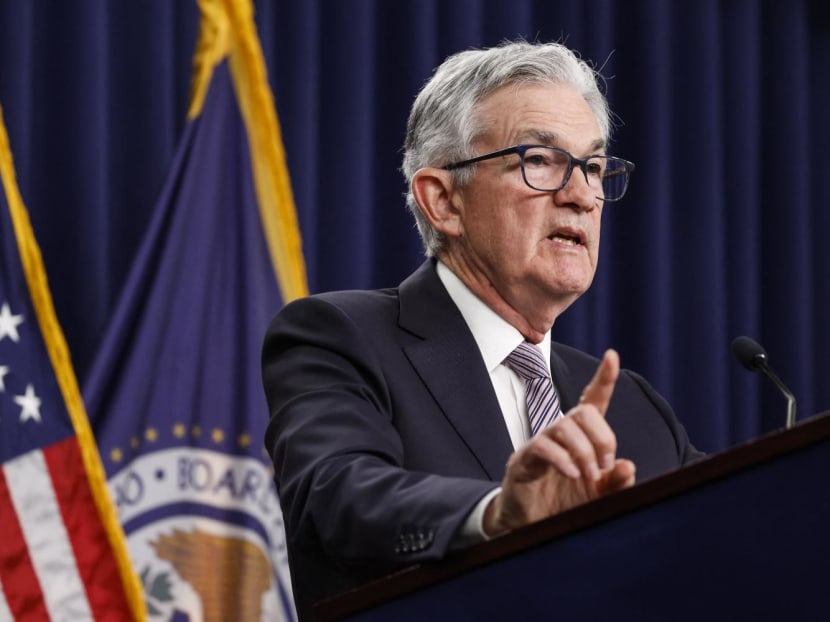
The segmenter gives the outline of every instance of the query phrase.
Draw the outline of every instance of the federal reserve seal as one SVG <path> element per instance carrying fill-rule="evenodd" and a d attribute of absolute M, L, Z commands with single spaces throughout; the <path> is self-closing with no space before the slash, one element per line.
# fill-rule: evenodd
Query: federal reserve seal
<path fill-rule="evenodd" d="M 271 472 L 263 462 L 248 456 L 236 456 L 212 450 L 189 447 L 174 447 L 139 455 L 109 479 L 109 484 L 128 543 L 133 562 L 142 582 L 150 620 L 182 622 L 295 620 L 286 553 L 282 516 Z"/>

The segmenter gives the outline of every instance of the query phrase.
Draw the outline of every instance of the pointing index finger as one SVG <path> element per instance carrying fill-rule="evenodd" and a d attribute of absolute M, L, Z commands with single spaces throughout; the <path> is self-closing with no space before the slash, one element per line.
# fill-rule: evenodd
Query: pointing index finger
<path fill-rule="evenodd" d="M 605 415 L 613 393 L 620 369 L 619 355 L 614 349 L 607 349 L 591 381 L 585 388 L 580 399 L 580 403 L 589 403 L 596 407 L 601 414 Z"/>

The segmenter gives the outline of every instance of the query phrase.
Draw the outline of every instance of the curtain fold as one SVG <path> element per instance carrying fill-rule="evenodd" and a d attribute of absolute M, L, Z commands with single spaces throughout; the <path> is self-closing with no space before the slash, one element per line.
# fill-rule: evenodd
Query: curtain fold
<path fill-rule="evenodd" d="M 590 4 L 568 0 L 397 0 L 321 0 L 309 2 L 257 1 L 256 18 L 282 127 L 312 291 L 396 285 L 421 259 L 420 242 L 403 200 L 404 184 L 399 169 L 407 114 L 415 94 L 437 64 L 451 52 L 517 38 L 565 41 L 602 69 L 611 106 L 620 119 L 610 151 L 637 163 L 628 197 L 606 209 L 600 265 L 593 288 L 557 321 L 553 337 L 599 355 L 607 346 L 619 349 L 624 365 L 642 373 L 670 400 L 700 448 L 715 452 L 783 426 L 786 404 L 770 383 L 738 366 L 728 351 L 733 337 L 748 334 L 767 347 L 771 365 L 797 395 L 800 418 L 830 408 L 830 326 L 830 250 L 823 240 L 830 227 L 825 187 L 830 133 L 830 10 L 821 1 L 706 0 L 668 3 L 657 0 L 604 0 Z M 189 0 L 124 3 L 84 0 L 68 5 L 41 3 L 0 3 L 0 93 L 23 193 L 42 247 L 58 311 L 82 382 L 149 219 L 184 124 L 198 11 Z"/>

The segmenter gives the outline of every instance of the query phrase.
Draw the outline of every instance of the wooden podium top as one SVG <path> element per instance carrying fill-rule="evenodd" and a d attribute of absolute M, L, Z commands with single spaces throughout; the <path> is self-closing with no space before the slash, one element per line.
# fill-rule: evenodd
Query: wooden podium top
<path fill-rule="evenodd" d="M 640 509 L 646 508 L 778 459 L 818 444 L 827 442 L 830 437 L 830 410 L 799 423 L 788 430 L 777 431 L 661 476 L 638 484 L 631 488 L 588 503 L 558 515 L 450 555 L 442 561 L 413 566 L 357 589 L 323 601 L 315 606 L 316 618 L 323 621 L 335 620 L 361 612 L 501 560 L 506 559 Z"/>

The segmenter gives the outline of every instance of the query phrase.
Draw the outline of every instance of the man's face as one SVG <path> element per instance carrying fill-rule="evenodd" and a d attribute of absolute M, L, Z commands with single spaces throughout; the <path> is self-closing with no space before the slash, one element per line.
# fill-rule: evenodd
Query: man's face
<path fill-rule="evenodd" d="M 459 258 L 479 281 L 487 283 L 514 309 L 528 318 L 536 308 L 567 307 L 590 286 L 597 266 L 602 203 L 588 186 L 581 170 L 577 166 L 565 187 L 555 192 L 541 192 L 530 188 L 523 182 L 519 154 L 479 162 L 470 183 L 456 191 L 462 225 L 462 235 L 453 242 L 450 254 L 461 254 Z M 481 102 L 478 118 L 486 133 L 475 146 L 478 155 L 520 144 L 546 144 L 564 149 L 578 157 L 604 152 L 604 146 L 595 116 L 583 98 L 570 85 L 507 85 Z"/>

